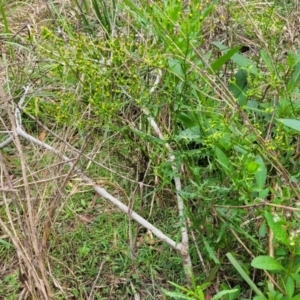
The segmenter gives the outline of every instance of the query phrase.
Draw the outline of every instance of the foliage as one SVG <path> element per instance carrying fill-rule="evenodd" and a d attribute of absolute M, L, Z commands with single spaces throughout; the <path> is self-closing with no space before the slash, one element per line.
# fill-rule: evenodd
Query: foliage
<path fill-rule="evenodd" d="M 125 178 L 124 188 L 136 201 L 131 205 L 156 223 L 170 217 L 162 226 L 174 236 L 180 223 L 173 214 L 161 212 L 162 207 L 172 211 L 176 192 L 184 199 L 185 213 L 190 219 L 190 234 L 195 238 L 190 250 L 195 268 L 192 287 L 185 287 L 182 280 L 171 284 L 177 291 L 163 291 L 166 295 L 175 299 L 205 299 L 206 292 L 213 299 L 250 299 L 252 291 L 257 295 L 253 299 L 298 299 L 300 294 L 299 263 L 299 171 L 299 90 L 300 50 L 287 38 L 285 14 L 291 9 L 281 3 L 202 1 L 156 1 L 136 0 L 114 1 L 74 1 L 75 22 L 56 10 L 55 6 L 50 9 L 55 18 L 54 26 L 43 26 L 29 38 L 21 38 L 25 52 L 32 51 L 38 62 L 18 71 L 23 76 L 15 76 L 18 66 L 12 65 L 9 80 L 16 85 L 10 88 L 17 100 L 22 84 L 34 82 L 34 90 L 28 99 L 24 112 L 25 126 L 32 131 L 32 119 L 56 130 L 58 135 L 69 127 L 82 138 L 91 133 L 90 149 L 98 139 L 115 139 L 100 154 L 93 150 L 99 162 L 109 156 L 109 171 L 100 176 L 109 177 L 114 185 L 119 181 L 112 174 L 117 173 Z M 82 235 L 83 229 L 71 234 L 76 250 L 76 258 L 82 269 L 76 275 L 83 276 L 90 267 L 92 276 L 96 275 L 96 262 L 89 259 L 90 255 L 101 255 L 101 251 L 95 250 L 100 241 L 96 236 L 97 229 L 90 225 L 91 235 Z M 125 254 L 113 253 L 114 271 L 124 274 L 131 264 L 128 250 Z M 149 127 L 149 116 L 155 120 L 163 132 L 164 142 L 156 136 Z M 143 182 L 146 192 L 138 197 L 129 183 L 133 180 Z M 66 241 L 53 256 L 58 260 L 67 255 L 68 247 Z M 180 172 L 176 172 L 166 153 L 165 142 L 172 147 L 174 162 Z M 11 32 L 1 1 L 0 12 L 3 16 L 6 36 Z M 70 211 L 64 208 L 62 218 L 67 220 L 78 213 L 73 207 Z M 15 46 L 8 40 L 10 59 L 14 58 L 20 43 Z M 183 189 L 176 191 L 173 180 L 179 176 Z M 146 251 L 142 254 L 153 264 L 154 256 Z M 159 273 L 164 267 L 161 260 L 155 272 L 159 281 Z M 99 176 L 96 168 L 86 170 L 90 175 Z M 110 246 L 103 242 L 103 253 L 109 252 Z M 111 234 L 115 229 L 108 226 L 108 230 Z M 125 167 L 133 171 L 126 174 Z M 84 204 L 86 200 L 74 202 Z M 216 273 L 209 273 L 216 267 Z M 122 249 L 123 245 L 113 245 Z"/>

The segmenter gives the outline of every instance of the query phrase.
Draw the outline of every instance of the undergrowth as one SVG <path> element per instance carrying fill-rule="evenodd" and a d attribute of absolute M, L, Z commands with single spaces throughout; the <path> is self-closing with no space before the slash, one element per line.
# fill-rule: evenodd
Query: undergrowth
<path fill-rule="evenodd" d="M 191 281 L 187 279 L 178 254 L 149 231 L 136 224 L 129 215 L 123 214 L 100 197 L 65 166 L 60 157 L 40 147 L 21 140 L 24 157 L 20 157 L 13 143 L 2 148 L 2 170 L 7 168 L 15 189 L 20 189 L 18 207 L 25 212 L 21 202 L 25 192 L 21 166 L 25 161 L 31 196 L 34 200 L 37 220 L 37 236 L 46 236 L 45 259 L 51 292 L 54 299 L 162 299 L 168 297 L 176 299 L 300 299 L 299 255 L 299 139 L 300 123 L 297 119 L 300 111 L 299 92 L 300 61 L 299 38 L 296 32 L 299 25 L 297 3 L 282 1 L 203 1 L 85 0 L 81 2 L 75 0 L 58 5 L 49 1 L 41 8 L 43 18 L 36 14 L 37 23 L 15 28 L 11 13 L 19 8 L 6 1 L 0 2 L 3 22 L 1 33 L 3 49 L 1 77 L 10 105 L 1 109 L 2 142 L 7 138 L 9 117 L 6 110 L 19 103 L 27 90 L 21 117 L 23 126 L 29 133 L 73 159 L 78 167 L 97 183 L 179 243 L 183 220 L 177 214 L 176 195 L 184 201 L 184 214 L 188 219 L 190 244 L 189 251 L 192 260 Z M 12 236 L 19 238 L 23 229 L 13 230 L 11 216 L 17 224 L 18 210 L 7 200 L 10 196 L 4 187 L 9 180 L 4 175 L 1 181 L 4 207 L 0 210 L 1 226 L 7 225 L 13 234 L 0 238 L 1 260 L 4 266 L 0 277 L 0 295 L 8 299 L 16 299 L 22 290 L 28 298 L 35 299 L 32 291 L 26 292 L 26 280 L 22 266 L 10 267 L 18 258 L 18 250 L 12 240 Z M 159 137 L 153 126 L 154 119 L 163 135 Z M 47 226 L 47 216 L 51 216 L 51 225 Z M 178 187 L 178 177 L 182 186 Z"/>

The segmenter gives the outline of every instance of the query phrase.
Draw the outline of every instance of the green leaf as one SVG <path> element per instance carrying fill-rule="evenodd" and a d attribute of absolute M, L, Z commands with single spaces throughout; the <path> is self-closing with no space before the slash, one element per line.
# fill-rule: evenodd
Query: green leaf
<path fill-rule="evenodd" d="M 260 226 L 259 229 L 259 237 L 260 237 L 264 238 L 267 234 L 267 228 L 265 220 L 264 220 Z"/>
<path fill-rule="evenodd" d="M 177 116 L 177 117 L 182 123 L 185 129 L 186 128 L 190 128 L 195 126 L 198 125 L 198 122 L 193 115 L 184 113 L 179 113 Z"/>
<path fill-rule="evenodd" d="M 261 199 L 263 199 L 267 197 L 269 193 L 269 189 L 267 188 L 265 189 L 259 190 L 259 195 L 257 196 Z"/>
<path fill-rule="evenodd" d="M 267 169 L 264 163 L 264 161 L 261 156 L 258 156 L 256 160 L 256 163 L 260 164 L 260 168 L 256 171 L 255 176 L 257 188 L 262 189 L 264 188 L 267 177 Z"/>
<path fill-rule="evenodd" d="M 246 70 L 240 69 L 234 76 L 234 80 L 231 81 L 229 85 L 229 89 L 230 91 L 236 99 L 237 99 L 240 106 L 243 106 L 247 104 L 247 92 L 248 88 L 247 81 L 248 72 Z"/>
<path fill-rule="evenodd" d="M 300 294 L 298 294 L 296 295 L 291 299 L 294 300 L 300 300 Z"/>
<path fill-rule="evenodd" d="M 194 300 L 195 298 L 187 296 L 179 292 L 171 292 L 164 289 L 161 290 L 165 293 L 163 294 L 165 294 L 170 297 L 174 299 L 181 299 L 190 300 Z"/>
<path fill-rule="evenodd" d="M 189 128 L 180 132 L 180 134 L 178 136 L 179 138 L 189 140 L 199 140 L 200 136 L 201 138 L 200 134 L 201 134 L 199 126 L 194 126 L 196 127 Z"/>
<path fill-rule="evenodd" d="M 273 65 L 269 55 L 265 50 L 261 50 L 260 53 L 261 57 L 265 63 L 268 69 L 272 74 L 274 71 Z"/>
<path fill-rule="evenodd" d="M 213 2 L 212 0 L 205 10 L 201 13 L 202 21 L 206 18 L 214 7 L 216 7 L 216 5 L 217 5 L 219 1 L 218 0 L 214 0 Z"/>
<path fill-rule="evenodd" d="M 258 170 L 260 166 L 261 165 L 254 161 L 250 161 L 246 163 L 246 168 L 248 173 L 251 174 L 257 173 L 257 169 Z"/>
<path fill-rule="evenodd" d="M 259 72 L 256 66 L 255 62 L 250 59 L 249 59 L 238 53 L 235 53 L 231 58 L 232 61 L 242 68 L 247 70 L 249 72 L 254 74 L 258 76 L 259 74 Z M 219 42 L 213 42 L 212 44 L 216 46 L 218 48 L 223 52 L 225 52 L 225 53 L 229 51 L 229 48 L 221 43 Z"/>
<path fill-rule="evenodd" d="M 286 288 L 285 286 L 286 293 L 288 297 L 288 299 L 292 299 L 293 296 L 295 291 L 295 284 L 294 279 L 290 276 L 289 275 L 286 281 Z"/>
<path fill-rule="evenodd" d="M 8 242 L 3 239 L 0 238 L 0 245 L 1 243 L 4 247 L 5 246 L 6 249 L 8 249 L 12 247 L 13 245 L 12 244 Z"/>
<path fill-rule="evenodd" d="M 204 236 L 203 234 L 202 237 L 206 250 L 211 258 L 213 259 L 215 263 L 219 265 L 220 263 L 219 259 L 216 256 L 213 250 L 210 246 L 205 237 Z"/>
<path fill-rule="evenodd" d="M 265 211 L 265 217 L 269 226 L 272 230 L 275 238 L 279 241 L 283 243 L 284 245 L 289 246 L 289 241 L 286 230 L 283 225 L 284 225 L 281 219 L 278 217 L 272 214 L 267 211 Z"/>
<path fill-rule="evenodd" d="M 298 286 L 299 284 L 300 286 L 300 274 L 294 273 L 291 274 L 291 275 L 296 282 Z"/>
<path fill-rule="evenodd" d="M 219 163 L 223 168 L 226 173 L 228 173 L 232 168 L 231 164 L 225 153 L 219 148 L 217 147 L 215 147 L 215 153 Z"/>
<path fill-rule="evenodd" d="M 184 79 L 184 72 L 180 61 L 175 59 L 169 59 L 168 62 L 169 67 L 170 71 L 176 75 L 182 80 Z"/>
<path fill-rule="evenodd" d="M 263 294 L 258 288 L 248 275 L 246 273 L 242 267 L 231 253 L 227 253 L 226 255 L 229 260 L 238 272 L 242 277 L 248 284 L 255 293 L 259 296 L 265 297 L 263 295 Z"/>
<path fill-rule="evenodd" d="M 241 47 L 236 47 L 232 49 L 231 49 L 228 51 L 218 59 L 211 64 L 210 66 L 213 72 L 214 71 L 216 71 L 220 69 L 235 53 L 239 51 Z M 210 71 L 209 69 L 210 73 L 214 73 Z"/>
<path fill-rule="evenodd" d="M 236 290 L 237 291 L 233 293 L 229 295 L 228 294 L 227 300 L 234 300 L 238 299 L 238 298 L 241 293 L 241 287 L 238 285 L 232 288 Z"/>
<path fill-rule="evenodd" d="M 300 49 L 299 49 L 296 57 L 294 60 L 296 63 L 294 67 L 293 65 L 293 70 L 292 75 L 289 81 L 288 80 L 287 88 L 289 92 L 293 92 L 293 90 L 297 87 L 298 87 L 300 79 L 300 61 L 299 63 L 300 57 Z"/>
<path fill-rule="evenodd" d="M 225 295 L 237 292 L 239 290 L 237 289 L 234 289 L 230 290 L 225 290 L 221 291 L 214 296 L 213 295 L 212 300 L 217 300 L 221 298 Z"/>
<path fill-rule="evenodd" d="M 221 265 L 219 264 L 218 264 L 214 266 L 210 271 L 206 279 L 204 280 L 207 282 L 211 282 L 215 280 L 216 274 L 217 274 L 219 270 Z"/>
<path fill-rule="evenodd" d="M 300 131 L 300 122 L 299 120 L 291 119 L 277 119 L 278 121 L 282 123 L 286 126 L 289 127 L 298 131 Z"/>
<path fill-rule="evenodd" d="M 259 256 L 253 259 L 251 263 L 251 266 L 258 269 L 264 269 L 262 270 L 272 271 L 272 270 L 276 271 L 280 270 L 284 270 L 284 267 L 274 258 L 266 255 L 264 256 Z"/>

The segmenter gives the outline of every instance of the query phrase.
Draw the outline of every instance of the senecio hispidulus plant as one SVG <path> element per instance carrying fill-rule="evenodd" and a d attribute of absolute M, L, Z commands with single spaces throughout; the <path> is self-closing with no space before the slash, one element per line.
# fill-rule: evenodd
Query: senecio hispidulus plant
<path fill-rule="evenodd" d="M 128 106 L 141 103 L 154 101 L 153 105 L 159 105 L 163 98 L 150 99 L 149 89 L 151 85 L 151 79 L 149 75 L 154 68 L 163 67 L 165 60 L 159 48 L 154 49 L 137 41 L 135 37 L 131 35 L 120 38 L 118 37 L 107 40 L 90 36 L 82 32 L 69 32 L 66 36 L 57 34 L 54 30 L 44 27 L 41 31 L 41 35 L 38 47 L 39 57 L 45 59 L 44 67 L 43 84 L 52 88 L 52 93 L 49 98 L 33 97 L 26 108 L 27 111 L 38 117 L 47 115 L 59 124 L 74 124 L 75 119 L 78 127 L 90 126 L 97 127 L 114 117 Z"/>

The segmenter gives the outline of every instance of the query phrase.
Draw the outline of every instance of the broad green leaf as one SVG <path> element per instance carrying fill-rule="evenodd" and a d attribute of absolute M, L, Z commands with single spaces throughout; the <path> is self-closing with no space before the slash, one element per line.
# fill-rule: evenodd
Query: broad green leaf
<path fill-rule="evenodd" d="M 181 62 L 179 60 L 173 59 L 169 59 L 168 62 L 169 67 L 170 71 L 176 75 L 181 79 L 183 80 L 184 78 L 184 72 L 182 68 Z"/>
<path fill-rule="evenodd" d="M 286 126 L 298 131 L 300 131 L 300 122 L 299 120 L 291 119 L 277 119 L 278 121 L 282 123 Z"/>
<path fill-rule="evenodd" d="M 273 232 L 275 238 L 282 243 L 287 246 L 289 246 L 289 240 L 287 234 L 287 232 L 283 225 L 284 225 L 281 219 L 278 217 L 272 214 L 267 211 L 265 211 L 265 217 L 269 226 Z"/>
<path fill-rule="evenodd" d="M 288 297 L 288 299 L 292 299 L 293 296 L 295 291 L 295 284 L 294 279 L 290 276 L 289 275 L 286 281 L 286 283 L 285 290 Z"/>
<path fill-rule="evenodd" d="M 251 266 L 255 268 L 269 271 L 275 270 L 273 271 L 284 270 L 284 268 L 275 258 L 265 255 L 267 256 L 259 256 L 254 258 L 251 263 Z"/>
<path fill-rule="evenodd" d="M 256 160 L 256 163 L 260 164 L 260 168 L 256 171 L 255 176 L 257 188 L 262 189 L 264 188 L 267 177 L 267 169 L 261 156 L 258 156 Z"/>
<path fill-rule="evenodd" d="M 291 299 L 294 300 L 300 300 L 300 294 L 298 294 L 296 295 Z"/>
<path fill-rule="evenodd" d="M 212 300 L 217 300 L 228 294 L 230 294 L 234 293 L 238 291 L 238 289 L 234 289 L 230 290 L 225 290 L 221 291 L 214 296 L 213 295 Z"/>
<path fill-rule="evenodd" d="M 223 55 L 211 64 L 210 67 L 211 67 L 212 71 L 216 71 L 220 69 L 235 53 L 239 51 L 241 47 L 236 47 L 232 49 L 231 49 L 228 51 Z M 212 73 L 214 73 L 210 71 L 209 71 Z"/>
<path fill-rule="evenodd" d="M 242 68 L 247 70 L 247 71 L 256 75 L 259 75 L 259 72 L 256 66 L 255 62 L 250 59 L 245 57 L 242 55 L 238 53 L 235 53 L 231 58 L 232 61 Z M 221 43 L 219 42 L 215 42 L 211 43 L 214 45 L 218 48 L 223 52 L 224 51 L 225 53 L 229 51 L 229 48 Z"/>
<path fill-rule="evenodd" d="M 200 131 L 199 126 L 194 126 L 196 127 L 189 128 L 180 132 L 180 134 L 178 136 L 179 138 L 189 140 L 196 140 L 200 138 Z"/>

